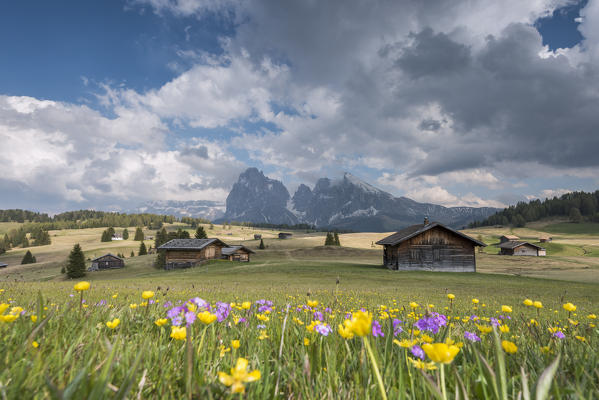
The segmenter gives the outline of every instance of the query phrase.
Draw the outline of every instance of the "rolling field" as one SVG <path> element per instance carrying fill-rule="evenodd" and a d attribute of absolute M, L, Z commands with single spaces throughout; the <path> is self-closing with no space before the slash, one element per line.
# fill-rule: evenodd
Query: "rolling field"
<path fill-rule="evenodd" d="M 39 263 L 18 266 L 25 249 L 14 249 L 0 257 L 10 267 L 0 270 L 0 350 L 5 356 L 0 364 L 0 394 L 5 398 L 303 398 L 487 399 L 530 398 L 599 398 L 599 332 L 595 325 L 599 307 L 599 265 L 596 236 L 587 232 L 554 234 L 548 257 L 539 258 L 498 256 L 490 249 L 477 255 L 478 273 L 393 272 L 381 267 L 381 249 L 371 244 L 386 234 L 360 233 L 339 235 L 343 247 L 323 247 L 324 233 L 294 232 L 293 239 L 277 240 L 278 231 L 215 227 L 208 235 L 256 249 L 259 241 L 252 240 L 254 233 L 262 234 L 267 249 L 255 251 L 249 264 L 217 260 L 188 270 L 165 271 L 152 268 L 154 255 L 127 257 L 125 269 L 87 273 L 90 288 L 79 293 L 59 271 L 74 243 L 80 243 L 88 259 L 108 252 L 128 254 L 140 246 L 134 240 L 100 243 L 101 229 L 51 231 L 52 245 L 31 248 Z M 505 230 L 486 228 L 466 232 L 473 236 L 482 235 L 486 243 L 496 243 Z M 541 228 L 514 229 L 525 241 L 539 236 Z"/>

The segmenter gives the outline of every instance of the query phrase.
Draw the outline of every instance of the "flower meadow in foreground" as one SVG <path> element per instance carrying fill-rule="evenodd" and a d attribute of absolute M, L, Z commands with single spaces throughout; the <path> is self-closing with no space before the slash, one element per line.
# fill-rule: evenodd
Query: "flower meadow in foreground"
<path fill-rule="evenodd" d="M 295 295 L 280 295 L 275 299 L 253 299 L 234 296 L 232 301 L 187 292 L 169 293 L 159 288 L 132 293 L 101 290 L 82 281 L 47 299 L 41 294 L 16 296 L 18 288 L 0 291 L 0 348 L 4 355 L 0 382 L 8 395 L 22 393 L 26 397 L 51 397 L 49 393 L 68 390 L 79 398 L 90 397 L 92 392 L 109 398 L 124 389 L 128 398 L 238 398 L 271 398 L 276 396 L 310 398 L 397 398 L 400 393 L 407 398 L 503 398 L 516 397 L 536 387 L 544 387 L 556 399 L 565 394 L 564 388 L 590 398 L 599 397 L 596 359 L 599 332 L 596 325 L 596 311 L 576 304 L 524 298 L 510 302 L 486 299 L 481 294 L 463 299 L 453 294 L 441 296 L 438 304 L 417 299 L 401 302 L 392 298 L 383 303 L 366 300 L 355 294 L 322 294 L 318 298 Z"/>

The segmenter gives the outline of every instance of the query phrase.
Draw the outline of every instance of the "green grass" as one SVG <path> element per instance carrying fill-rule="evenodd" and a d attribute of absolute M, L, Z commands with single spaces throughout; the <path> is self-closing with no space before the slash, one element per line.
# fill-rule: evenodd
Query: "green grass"
<path fill-rule="evenodd" d="M 547 225 L 542 228 L 545 231 L 549 233 L 561 234 L 576 235 L 586 235 L 599 236 L 599 224 L 587 222 L 588 223 L 576 223 L 564 222 L 560 223 Z"/>

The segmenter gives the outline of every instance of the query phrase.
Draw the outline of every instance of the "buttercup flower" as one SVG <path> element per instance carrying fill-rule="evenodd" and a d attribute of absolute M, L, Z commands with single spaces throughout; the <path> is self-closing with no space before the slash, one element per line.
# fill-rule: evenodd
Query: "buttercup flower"
<path fill-rule="evenodd" d="M 106 326 L 111 329 L 115 329 L 120 323 L 120 319 L 116 318 L 112 320 L 114 321 L 110 321 L 106 322 Z"/>
<path fill-rule="evenodd" d="M 231 369 L 231 373 L 230 375 L 224 372 L 219 372 L 218 374 L 220 382 L 225 385 L 231 387 L 231 391 L 234 393 L 245 393 L 245 383 L 253 382 L 259 380 L 261 376 L 260 371 L 256 370 L 249 372 L 247 370 L 248 364 L 248 360 L 244 358 L 238 358 L 235 367 Z"/>
<path fill-rule="evenodd" d="M 170 337 L 177 340 L 185 340 L 186 338 L 186 329 L 185 327 L 171 326 L 171 332 Z"/>
<path fill-rule="evenodd" d="M 154 297 L 155 293 L 152 291 L 143 291 L 142 294 L 142 298 L 146 300 L 150 299 L 150 298 Z"/>
<path fill-rule="evenodd" d="M 515 343 L 511 342 L 512 341 L 503 340 L 501 343 L 503 349 L 506 353 L 510 353 L 511 354 L 516 353 L 518 348 Z"/>
<path fill-rule="evenodd" d="M 569 312 L 573 312 L 576 311 L 577 307 L 574 304 L 570 303 L 565 303 L 567 304 L 563 304 L 564 311 L 565 310 Z"/>
<path fill-rule="evenodd" d="M 429 344 L 427 343 L 421 346 L 428 357 L 433 361 L 439 363 L 447 364 L 451 363 L 460 350 L 458 346 L 452 345 L 448 345 L 444 343 L 439 343 Z"/>
<path fill-rule="evenodd" d="M 90 283 L 86 281 L 81 281 L 74 285 L 74 290 L 79 291 L 79 292 L 89 290 L 90 286 Z"/>

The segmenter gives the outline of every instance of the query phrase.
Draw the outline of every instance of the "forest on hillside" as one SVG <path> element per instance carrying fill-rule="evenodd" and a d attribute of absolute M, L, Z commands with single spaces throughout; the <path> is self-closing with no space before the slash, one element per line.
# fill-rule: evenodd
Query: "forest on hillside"
<path fill-rule="evenodd" d="M 538 199 L 528 202 L 522 202 L 498 212 L 484 220 L 471 223 L 469 227 L 473 228 L 483 226 L 492 226 L 496 225 L 522 227 L 528 222 L 538 221 L 544 218 L 555 217 L 567 217 L 571 222 L 578 223 L 586 221 L 593 222 L 599 222 L 599 190 L 592 193 L 582 192 L 583 191 L 567 193 L 561 196 L 543 200 Z"/>

